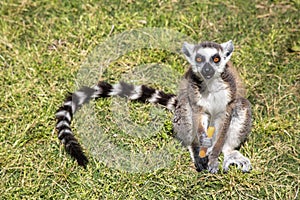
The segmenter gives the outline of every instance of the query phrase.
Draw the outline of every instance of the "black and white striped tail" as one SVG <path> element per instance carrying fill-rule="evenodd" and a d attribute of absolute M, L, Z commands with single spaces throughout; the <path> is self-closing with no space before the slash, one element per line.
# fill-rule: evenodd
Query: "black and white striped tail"
<path fill-rule="evenodd" d="M 131 100 L 143 102 L 147 102 L 159 104 L 164 106 L 170 110 L 174 110 L 176 106 L 177 102 L 176 96 L 173 94 L 167 94 L 161 91 L 142 85 L 136 86 L 122 82 L 114 85 L 104 82 L 99 82 L 97 85 L 91 88 L 89 87 L 84 87 L 74 93 L 69 95 L 66 99 L 64 103 L 58 110 L 56 113 L 56 117 L 57 121 L 56 128 L 58 132 L 58 137 L 64 145 L 66 150 L 72 157 L 76 159 L 79 165 L 86 167 L 88 160 L 86 156 L 85 156 L 81 147 L 74 135 L 71 129 L 71 122 L 74 114 L 83 104 L 88 103 L 91 99 L 106 98 L 104 97 L 116 96 L 125 97 Z"/>

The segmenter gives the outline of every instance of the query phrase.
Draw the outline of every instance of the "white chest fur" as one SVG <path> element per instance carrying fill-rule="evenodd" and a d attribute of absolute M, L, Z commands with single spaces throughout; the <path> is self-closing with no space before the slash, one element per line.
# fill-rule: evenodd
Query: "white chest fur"
<path fill-rule="evenodd" d="M 226 111 L 226 107 L 228 103 L 230 100 L 230 95 L 229 97 L 230 92 L 228 86 L 223 81 L 216 79 L 217 80 L 212 80 L 212 82 L 207 84 L 208 85 L 207 89 L 204 93 L 200 95 L 200 99 L 198 100 L 197 105 L 202 107 L 204 111 L 209 113 L 210 115 L 215 116 Z"/>

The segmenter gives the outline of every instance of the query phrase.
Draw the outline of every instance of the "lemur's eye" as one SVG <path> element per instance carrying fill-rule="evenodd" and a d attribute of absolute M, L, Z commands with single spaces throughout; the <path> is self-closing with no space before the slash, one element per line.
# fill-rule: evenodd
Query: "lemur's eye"
<path fill-rule="evenodd" d="M 213 62 L 216 63 L 220 62 L 220 56 L 219 55 L 215 55 L 214 57 L 213 55 Z"/>
<path fill-rule="evenodd" d="M 220 61 L 220 58 L 216 57 L 212 60 L 216 63 Z"/>
<path fill-rule="evenodd" d="M 196 57 L 196 61 L 199 62 L 203 61 L 202 60 L 201 57 Z"/>

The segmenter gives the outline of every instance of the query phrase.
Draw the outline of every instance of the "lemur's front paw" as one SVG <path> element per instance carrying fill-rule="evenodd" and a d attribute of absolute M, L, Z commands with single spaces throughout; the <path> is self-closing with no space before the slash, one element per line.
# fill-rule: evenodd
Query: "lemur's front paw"
<path fill-rule="evenodd" d="M 199 157 L 195 159 L 195 166 L 197 171 L 200 172 L 207 169 L 208 159 L 207 157 L 201 158 Z"/>
<path fill-rule="evenodd" d="M 243 173 L 244 172 L 248 172 L 252 169 L 251 165 L 250 160 L 242 155 L 239 151 L 235 150 L 224 156 L 224 160 L 223 167 L 224 172 L 227 172 L 229 170 L 229 166 L 232 165 L 237 165 L 238 169 L 241 169 Z"/>
<path fill-rule="evenodd" d="M 214 174 L 218 172 L 219 168 L 219 163 L 218 158 L 214 159 L 209 159 L 208 166 L 208 170 L 209 172 Z"/>

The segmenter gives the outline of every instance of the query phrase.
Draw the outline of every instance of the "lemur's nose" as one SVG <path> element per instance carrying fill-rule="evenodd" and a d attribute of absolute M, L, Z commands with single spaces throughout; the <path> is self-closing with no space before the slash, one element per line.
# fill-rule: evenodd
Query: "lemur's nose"
<path fill-rule="evenodd" d="M 212 78 L 215 72 L 215 71 L 212 66 L 208 63 L 206 63 L 203 67 L 201 71 L 201 75 L 202 74 L 204 78 L 208 79 Z"/>

